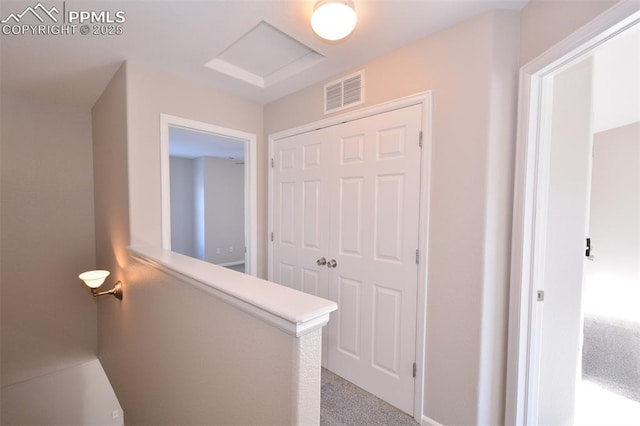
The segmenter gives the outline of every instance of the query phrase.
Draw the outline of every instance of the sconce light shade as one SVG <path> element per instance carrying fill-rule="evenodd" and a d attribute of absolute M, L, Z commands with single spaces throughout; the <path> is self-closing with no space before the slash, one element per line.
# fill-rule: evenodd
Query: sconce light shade
<path fill-rule="evenodd" d="M 357 23 L 357 17 L 355 11 L 353 2 L 350 0 L 321 0 L 316 3 L 311 19 L 311 25 L 315 33 L 319 36 L 327 40 L 333 41 L 342 39 L 351 33 L 354 29 Z"/>
<path fill-rule="evenodd" d="M 97 288 L 101 286 L 105 280 L 110 274 L 110 272 L 105 270 L 94 270 L 85 272 L 79 275 L 79 278 L 84 281 L 87 286 L 91 288 L 91 291 L 94 297 L 96 297 L 110 294 L 117 298 L 117 299 L 122 300 L 123 296 L 123 292 L 122 283 L 119 281 L 117 281 L 112 289 L 107 291 L 102 292 L 98 292 Z"/>
<path fill-rule="evenodd" d="M 105 270 L 94 270 L 88 271 L 83 273 L 78 276 L 83 281 L 84 281 L 87 286 L 93 289 L 100 287 L 108 276 L 110 275 L 110 272 Z"/>

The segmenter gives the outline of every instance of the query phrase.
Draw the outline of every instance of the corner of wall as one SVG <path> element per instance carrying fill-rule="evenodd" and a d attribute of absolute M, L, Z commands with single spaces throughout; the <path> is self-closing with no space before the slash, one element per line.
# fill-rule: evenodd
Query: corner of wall
<path fill-rule="evenodd" d="M 503 424 L 506 377 L 507 328 L 508 324 L 511 232 L 513 197 L 513 183 L 516 139 L 520 39 L 520 14 L 515 11 L 500 10 L 494 12 L 492 61 L 489 109 L 488 143 L 486 155 L 485 188 L 483 282 L 478 395 L 478 424 Z"/>
<path fill-rule="evenodd" d="M 96 216 L 96 253 L 97 267 L 111 269 L 121 268 L 126 265 L 128 256 L 125 249 L 129 244 L 129 199 L 128 195 L 127 108 L 126 94 L 127 76 L 127 65 L 123 63 L 92 108 L 94 181 L 94 200 Z"/>

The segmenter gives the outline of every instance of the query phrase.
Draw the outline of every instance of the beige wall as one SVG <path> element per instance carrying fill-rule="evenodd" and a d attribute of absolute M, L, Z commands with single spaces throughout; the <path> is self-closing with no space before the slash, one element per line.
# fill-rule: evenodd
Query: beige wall
<path fill-rule="evenodd" d="M 130 190 L 131 236 L 132 244 L 142 244 L 161 245 L 161 220 L 160 165 L 159 161 L 149 161 L 150 158 L 160 159 L 160 114 L 164 113 L 255 134 L 257 135 L 257 176 L 266 176 L 266 148 L 262 139 L 263 127 L 263 109 L 261 105 L 232 96 L 202 85 L 161 73 L 139 64 L 129 63 L 127 68 L 128 90 L 129 137 L 131 141 L 128 148 L 130 163 Z M 258 220 L 258 276 L 265 276 L 266 259 L 266 209 L 266 183 L 258 178 L 258 192 L 259 196 L 257 212 Z"/>
<path fill-rule="evenodd" d="M 244 218 L 244 166 L 236 164 L 237 160 L 209 157 L 202 158 L 203 190 L 204 242 L 205 251 L 204 260 L 217 264 L 222 264 L 231 262 L 244 261 L 245 257 L 244 249 L 245 245 Z M 219 255 L 217 249 L 221 250 Z M 233 251 L 229 251 L 232 246 Z"/>
<path fill-rule="evenodd" d="M 191 257 L 195 257 L 216 264 L 222 264 L 236 262 L 244 262 L 245 256 L 244 176 L 245 172 L 244 164 L 237 164 L 239 160 L 230 160 L 226 158 L 202 157 L 191 159 L 171 156 L 170 161 L 171 211 L 171 244 L 172 250 Z"/>
<path fill-rule="evenodd" d="M 142 206 L 128 207 L 143 198 L 159 205 L 159 198 L 140 193 L 142 181 L 148 179 L 146 192 L 159 192 L 159 167 L 148 167 L 149 158 L 159 158 L 159 111 L 257 133 L 253 126 L 262 129 L 261 107 L 239 101 L 204 88 L 127 63 L 120 69 L 93 109 L 96 210 L 106 209 L 96 214 L 97 263 L 99 267 L 110 269 L 114 278 L 124 282 L 124 300 L 105 298 L 99 301 L 99 347 L 100 359 L 120 401 L 128 425 L 168 424 L 311 424 L 319 419 L 320 363 L 320 330 L 297 339 L 245 313 L 213 296 L 130 257 L 125 248 L 129 243 L 129 210 L 133 219 L 144 220 Z M 158 238 L 155 228 L 138 227 L 139 234 Z M 159 227 L 159 212 L 147 210 L 149 220 Z M 231 112 L 218 112 L 247 104 L 247 112 L 238 107 L 231 118 Z M 128 180 L 132 193 L 129 199 Z"/>
<path fill-rule="evenodd" d="M 130 244 L 129 225 L 128 163 L 127 148 L 127 111 L 126 88 L 126 65 L 122 65 L 92 109 L 94 184 L 96 255 L 96 266 L 101 269 L 111 270 L 112 275 L 108 280 L 114 282 L 120 278 L 117 272 L 128 265 L 128 254 L 125 248 Z M 103 325 L 99 318 L 99 326 Z"/>
<path fill-rule="evenodd" d="M 133 261 L 127 269 L 120 272 L 125 284 L 124 301 L 105 300 L 101 308 L 100 357 L 123 408 L 128 425 L 266 424 L 293 425 L 299 402 L 307 398 L 294 398 L 294 391 L 301 380 L 296 369 L 298 351 L 303 353 L 311 335 L 297 339 L 213 297 L 148 266 Z M 309 352 L 320 353 L 318 340 Z M 316 386 L 319 393 L 319 377 L 308 381 Z M 319 358 L 309 364 L 319 371 Z"/>
<path fill-rule="evenodd" d="M 95 267 L 95 253 L 91 129 L 91 117 L 88 109 L 29 100 L 2 93 L 2 100 L 1 228 L 2 236 L 1 281 L 2 303 L 2 387 L 10 385 L 93 359 L 96 353 L 96 302 L 78 278 L 78 273 Z"/>
<path fill-rule="evenodd" d="M 530 0 L 521 12 L 522 30 L 521 37 L 522 41 L 521 50 L 521 64 L 525 64 L 544 52 L 563 39 L 571 34 L 619 1 L 620 0 Z"/>
<path fill-rule="evenodd" d="M 171 213 L 171 246 L 173 251 L 192 257 L 197 257 L 196 250 L 196 209 L 195 196 L 196 180 L 194 164 L 196 160 L 171 156 L 170 159 L 170 196 L 171 204 L 170 209 Z"/>
<path fill-rule="evenodd" d="M 515 109 L 518 61 L 519 17 L 517 13 L 502 11 L 481 16 L 390 53 L 363 65 L 365 72 L 367 106 L 429 90 L 433 91 L 433 143 L 431 173 L 431 209 L 428 298 L 425 416 L 444 424 L 502 423 L 503 413 L 507 307 L 508 259 L 510 230 L 513 148 L 515 140 Z M 322 119 L 322 84 L 318 84 L 267 105 L 265 109 L 265 129 L 268 134 Z"/>
<path fill-rule="evenodd" d="M 589 224 L 588 234 L 592 240 L 596 261 L 588 263 L 585 269 L 585 293 L 583 307 L 586 313 L 600 316 L 635 320 L 640 323 L 640 313 L 637 308 L 637 298 L 633 297 L 640 289 L 640 121 L 630 124 L 596 133 L 594 139 Z"/>
<path fill-rule="evenodd" d="M 518 72 L 518 55 L 520 46 L 519 31 L 519 19 L 513 15 L 497 16 L 492 36 L 490 86 L 490 104 L 488 144 L 486 158 L 484 245 L 482 320 L 480 365 L 479 406 L 478 419 L 480 423 L 496 424 L 504 422 L 507 345 L 507 333 L 510 273 L 511 233 L 513 198 Z"/>

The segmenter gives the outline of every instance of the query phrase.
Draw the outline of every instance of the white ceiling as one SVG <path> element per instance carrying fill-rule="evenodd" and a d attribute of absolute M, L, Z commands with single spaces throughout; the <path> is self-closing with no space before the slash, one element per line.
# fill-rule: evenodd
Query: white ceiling
<path fill-rule="evenodd" d="M 169 152 L 170 156 L 192 159 L 200 157 L 214 157 L 244 161 L 245 158 L 244 145 L 243 141 L 205 132 L 198 131 L 191 129 L 176 127 L 169 127 Z"/>
<path fill-rule="evenodd" d="M 2 61 L 0 78 L 3 90 L 46 100 L 92 106 L 124 59 L 141 62 L 157 69 L 224 90 L 257 102 L 266 103 L 333 76 L 432 33 L 494 8 L 521 9 L 528 0 L 354 0 L 359 19 L 355 32 L 341 42 L 325 42 L 311 31 L 309 20 L 316 0 L 102 1 L 44 1 L 45 5 L 69 12 L 73 10 L 125 12 L 126 20 L 122 25 L 123 35 L 90 35 L 2 35 L 0 48 Z M 326 58 L 307 67 L 293 76 L 288 76 L 262 88 L 203 66 L 219 55 L 263 21 Z M 4 1 L 0 2 L 0 18 L 4 19 L 12 13 L 19 13 L 29 6 L 35 6 L 38 0 Z"/>
<path fill-rule="evenodd" d="M 640 23 L 628 30 L 602 45 L 594 52 L 593 117 L 593 128 L 595 133 L 604 131 L 640 121 Z"/>

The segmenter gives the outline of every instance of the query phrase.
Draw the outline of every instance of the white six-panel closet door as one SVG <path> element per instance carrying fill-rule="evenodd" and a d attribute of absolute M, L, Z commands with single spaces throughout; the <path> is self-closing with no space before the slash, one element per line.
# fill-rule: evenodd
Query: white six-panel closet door
<path fill-rule="evenodd" d="M 417 278 L 416 251 L 418 247 L 420 160 L 419 134 L 421 129 L 422 107 L 416 105 L 279 140 L 274 143 L 273 204 L 274 245 L 272 270 L 274 280 L 284 285 L 334 300 L 340 308 L 332 316 L 324 337 L 325 365 L 331 370 L 408 413 L 413 413 Z"/>

